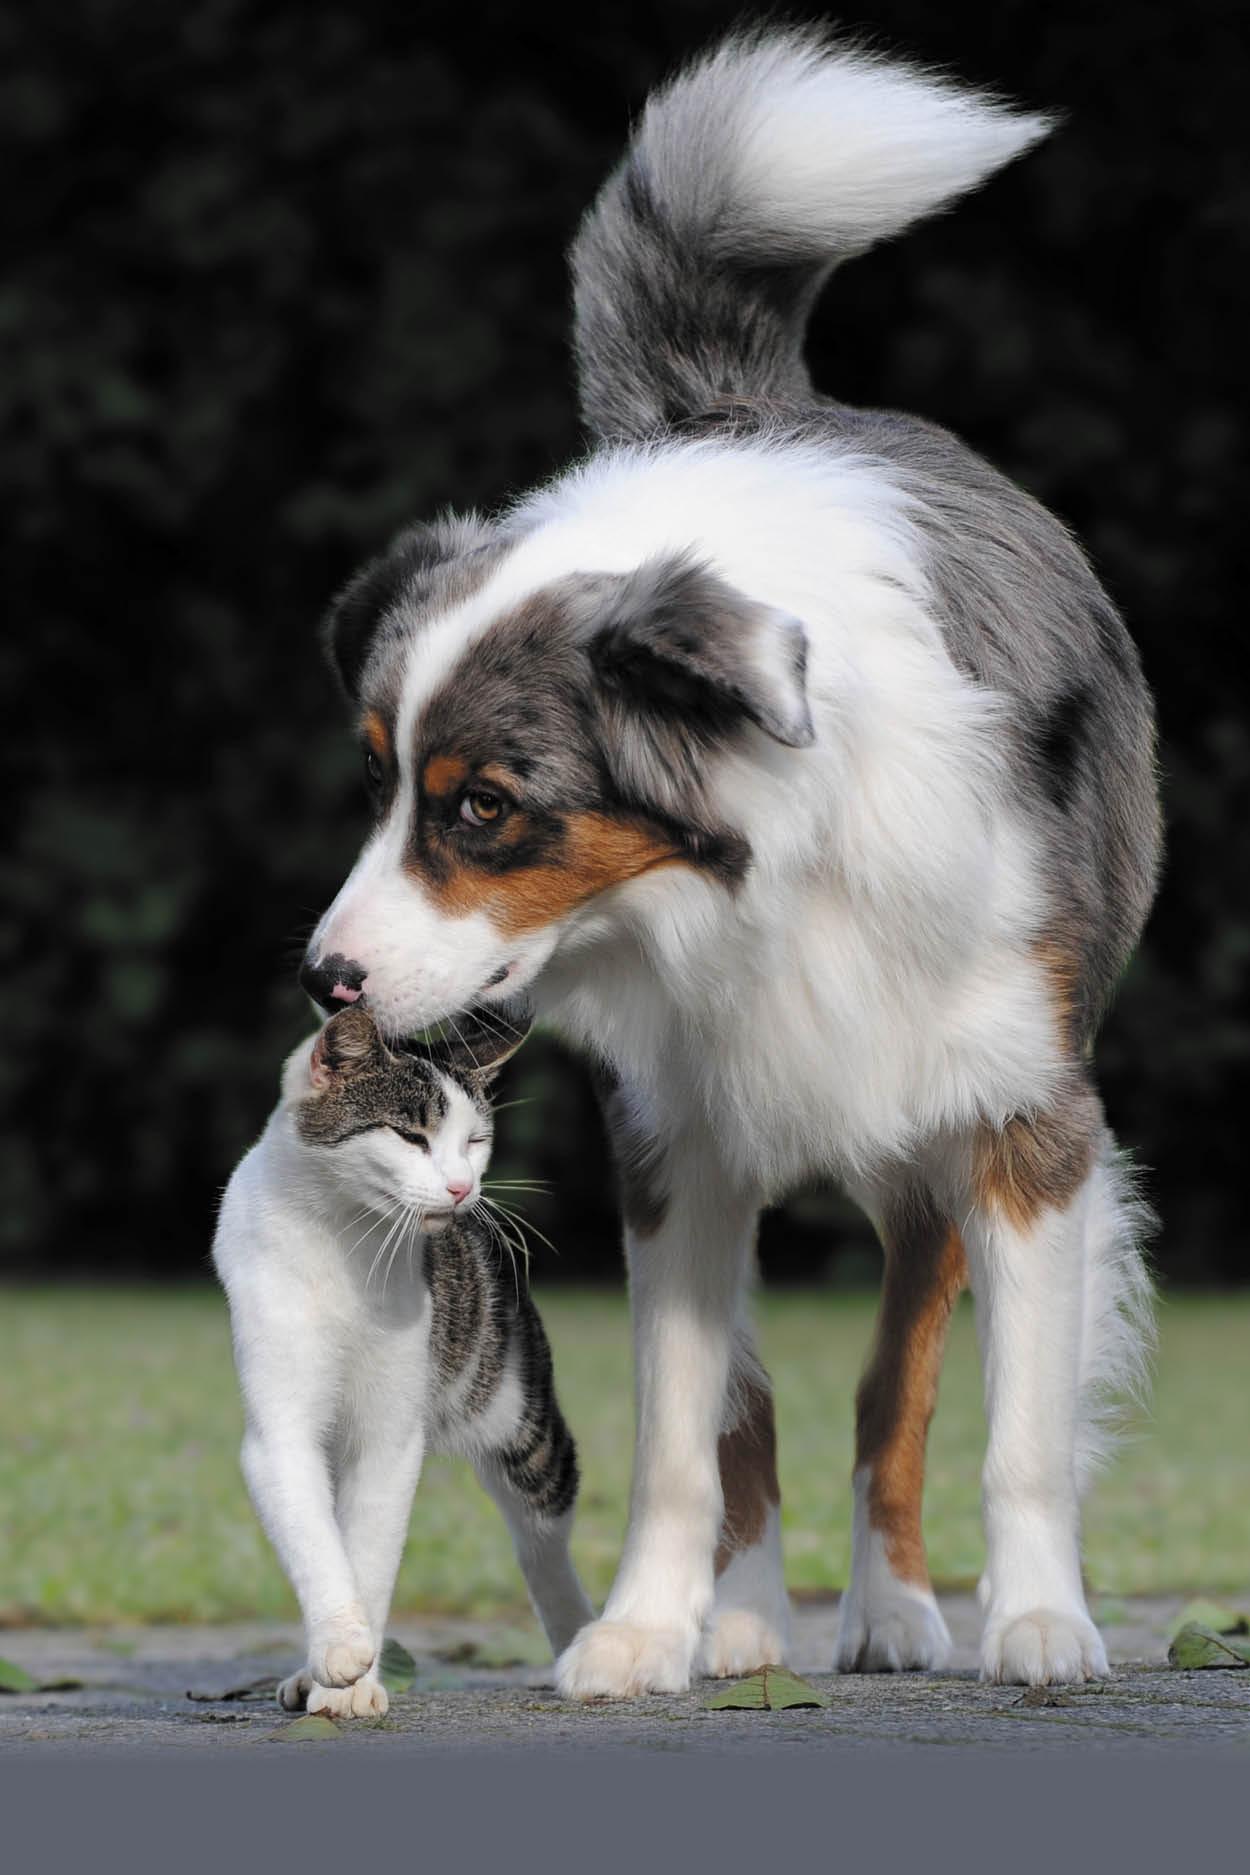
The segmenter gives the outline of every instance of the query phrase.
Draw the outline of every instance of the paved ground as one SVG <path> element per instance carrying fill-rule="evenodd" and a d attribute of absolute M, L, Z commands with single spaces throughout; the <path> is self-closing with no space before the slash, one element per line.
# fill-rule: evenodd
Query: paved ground
<path fill-rule="evenodd" d="M 394 1698 L 388 1721 L 346 1726 L 323 1748 L 386 1754 L 463 1747 L 640 1747 L 664 1753 L 908 1743 L 1011 1750 L 1199 1753 L 1250 1745 L 1250 1670 L 1178 1672 L 1166 1666 L 1167 1628 L 1181 1601 L 1154 1599 L 1096 1605 L 1117 1671 L 1109 1684 L 1048 1693 L 980 1686 L 975 1676 L 977 1613 L 969 1596 L 943 1602 L 958 1649 L 952 1669 L 941 1675 L 837 1677 L 823 1671 L 832 1655 L 836 1606 L 810 1603 L 797 1611 L 795 1665 L 831 1699 L 829 1707 L 776 1713 L 708 1711 L 704 1702 L 718 1688 L 704 1682 L 687 1695 L 578 1707 L 557 1698 L 546 1667 L 507 1663 L 509 1653 L 538 1652 L 525 1633 L 455 1621 L 395 1621 L 393 1631 L 419 1661 L 414 1689 Z M 298 1634 L 270 1625 L 112 1630 L 15 1630 L 0 1634 L 0 1652 L 43 1682 L 73 1678 L 80 1688 L 0 1697 L 0 1752 L 42 1755 L 66 1744 L 130 1749 L 247 1751 L 279 1741 L 290 1720 L 272 1704 L 272 1680 L 296 1663 Z"/>

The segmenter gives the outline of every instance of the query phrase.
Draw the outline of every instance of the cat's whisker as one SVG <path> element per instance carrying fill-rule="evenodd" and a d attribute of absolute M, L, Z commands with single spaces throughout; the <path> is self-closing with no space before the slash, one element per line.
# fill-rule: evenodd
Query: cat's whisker
<path fill-rule="evenodd" d="M 358 1212 L 344 1222 L 342 1228 L 345 1230 L 351 1228 L 362 1219 L 375 1211 L 376 1207 L 371 1204 L 365 1204 Z M 322 1209 L 328 1216 L 329 1210 L 328 1205 Z"/>
<path fill-rule="evenodd" d="M 519 1302 L 519 1286 L 517 1275 L 515 1253 L 500 1227 L 480 1201 L 473 1208 L 486 1230 L 491 1246 L 495 1249 L 498 1263 L 502 1264 L 503 1251 L 507 1250 L 513 1268 L 514 1278 Z"/>
<path fill-rule="evenodd" d="M 451 1016 L 447 1019 L 460 1046 L 468 1056 L 475 1069 L 481 1067 L 476 1054 L 469 1044 L 458 1024 Z"/>
<path fill-rule="evenodd" d="M 384 1294 L 389 1284 L 389 1278 L 400 1249 L 410 1242 L 413 1223 L 418 1213 L 418 1207 L 413 1203 L 404 1206 L 401 1224 L 388 1260 L 383 1281 Z"/>
<path fill-rule="evenodd" d="M 489 1201 L 515 1225 L 524 1230 L 529 1230 L 555 1255 L 560 1254 L 551 1241 L 532 1220 L 498 1200 L 493 1199 Z"/>
<path fill-rule="evenodd" d="M 378 1213 L 374 1220 L 349 1248 L 348 1255 L 352 1254 L 379 1226 L 387 1221 L 393 1214 L 393 1208 L 389 1208 Z M 366 1207 L 366 1211 L 372 1211 L 375 1207 Z"/>
<path fill-rule="evenodd" d="M 517 1252 L 519 1249 L 526 1266 L 526 1285 L 528 1289 L 529 1263 L 528 1249 L 520 1239 L 512 1235 L 500 1224 L 496 1221 L 495 1226 L 501 1244 L 508 1252 L 514 1278 L 514 1285 L 518 1306 L 520 1301 L 520 1279 L 517 1261 Z"/>
<path fill-rule="evenodd" d="M 366 1280 L 366 1288 L 371 1285 L 373 1277 L 377 1270 L 399 1223 L 403 1208 L 402 1201 L 397 1201 L 387 1214 L 392 1222 L 375 1255 Z"/>
<path fill-rule="evenodd" d="M 496 1213 L 496 1226 L 503 1240 L 509 1247 L 509 1252 L 513 1257 L 514 1276 L 516 1272 L 515 1252 L 519 1253 L 526 1267 L 526 1283 L 528 1288 L 531 1254 L 530 1247 L 519 1227 L 522 1221 L 487 1198 L 486 1202 Z"/>

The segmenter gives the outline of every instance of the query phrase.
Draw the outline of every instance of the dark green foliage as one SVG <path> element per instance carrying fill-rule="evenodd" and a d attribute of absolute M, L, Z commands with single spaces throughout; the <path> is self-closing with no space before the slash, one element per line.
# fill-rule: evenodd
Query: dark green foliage
<path fill-rule="evenodd" d="M 504 6 L 248 4 L 242 0 L 81 0 L 37 10 L 12 3 L 0 11 L 6 228 L 0 393 L 8 615 L 0 656 L 17 802 L 3 874 L 7 1028 L 0 1082 L 17 1116 L 0 1143 L 5 1255 L 49 1264 L 192 1269 L 204 1263 L 215 1193 L 272 1102 L 278 1061 L 306 1023 L 292 974 L 301 934 L 337 887 L 365 824 L 355 755 L 316 645 L 316 621 L 334 587 L 399 524 L 447 504 L 492 503 L 555 466 L 575 445 L 562 250 L 650 81 L 739 10 L 681 0 L 657 11 L 610 3 L 583 17 Z M 1103 1042 L 1103 1076 L 1113 1121 L 1152 1167 L 1167 1270 L 1203 1278 L 1247 1274 L 1239 1124 L 1250 1046 L 1243 991 L 1250 944 L 1250 736 L 1233 661 L 1241 649 L 1245 363 L 1230 287 L 1244 269 L 1249 196 L 1235 15 L 1218 0 L 1094 13 L 1075 0 L 936 11 L 916 0 L 867 0 L 849 24 L 1071 117 L 1060 138 L 952 216 L 845 272 L 819 312 L 811 350 L 818 381 L 856 401 L 902 403 L 952 425 L 1056 507 L 1083 536 L 1136 633 L 1161 700 L 1171 856 L 1162 905 Z M 504 1095 L 536 1097 L 505 1116 L 500 1162 L 553 1180 L 556 1194 L 533 1214 L 564 1251 L 558 1274 L 613 1268 L 614 1226 L 597 1126 L 580 1072 L 537 1043 L 515 1063 Z M 811 1275 L 846 1232 L 845 1213 L 821 1197 L 765 1233 L 765 1264 Z"/>

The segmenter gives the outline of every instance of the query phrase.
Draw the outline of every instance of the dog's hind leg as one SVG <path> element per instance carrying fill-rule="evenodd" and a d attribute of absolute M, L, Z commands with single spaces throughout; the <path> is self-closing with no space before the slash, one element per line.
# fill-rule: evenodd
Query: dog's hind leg
<path fill-rule="evenodd" d="M 747 1327 L 740 1328 L 718 1454 L 724 1510 L 715 1561 L 716 1585 L 713 1610 L 704 1630 L 698 1663 L 704 1672 L 719 1677 L 745 1673 L 761 1665 L 786 1661 L 789 1644 L 789 1607 L 783 1571 L 773 1398 L 770 1380 L 755 1355 Z"/>
<path fill-rule="evenodd" d="M 1116 1162 L 1095 1093 L 1081 1075 L 1048 1110 L 1017 1117 L 972 1141 L 965 1178 L 971 1203 L 964 1231 L 983 1357 L 988 1439 L 982 1490 L 988 1561 L 982 1591 L 986 1622 L 982 1645 L 982 1677 L 992 1681 L 1043 1684 L 1107 1677 L 1105 1648 L 1086 1607 L 1080 1556 L 1080 1492 L 1097 1449 L 1106 1397 L 1135 1380 L 1149 1333 L 1149 1286 L 1136 1242 L 1144 1220 Z"/>
<path fill-rule="evenodd" d="M 922 1192 L 895 1193 L 882 1207 L 879 1227 L 885 1253 L 885 1271 L 874 1349 L 858 1389 L 851 1581 L 841 1607 L 836 1663 L 841 1671 L 893 1671 L 942 1666 L 949 1654 L 949 1636 L 931 1588 L 921 1528 L 925 1451 L 951 1309 L 968 1276 L 964 1248 L 958 1231 Z"/>

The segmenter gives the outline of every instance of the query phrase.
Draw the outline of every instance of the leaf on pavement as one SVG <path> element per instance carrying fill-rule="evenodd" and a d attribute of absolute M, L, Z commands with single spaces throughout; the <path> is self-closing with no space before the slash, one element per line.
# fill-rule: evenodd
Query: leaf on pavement
<path fill-rule="evenodd" d="M 1194 1624 L 1210 1629 L 1221 1635 L 1236 1634 L 1250 1634 L 1250 1614 L 1204 1598 L 1200 1598 L 1190 1602 L 1181 1610 L 1168 1629 L 1169 1639 L 1174 1639 L 1184 1627 Z"/>
<path fill-rule="evenodd" d="M 393 1638 L 388 1637 L 384 1642 L 378 1660 L 378 1677 L 388 1693 L 399 1694 L 411 1690 L 416 1677 L 417 1667 L 415 1659 L 403 1645 Z"/>
<path fill-rule="evenodd" d="M 15 1694 L 26 1693 L 38 1690 L 38 1685 L 32 1676 L 15 1663 L 0 1657 L 0 1693 Z"/>
<path fill-rule="evenodd" d="M 1206 1626 L 1192 1622 L 1185 1625 L 1171 1643 L 1168 1656 L 1171 1666 L 1185 1670 L 1208 1668 L 1233 1668 L 1250 1666 L 1250 1639 L 1221 1634 Z"/>
<path fill-rule="evenodd" d="M 323 1714 L 307 1714 L 290 1723 L 279 1727 L 266 1735 L 269 1739 L 278 1742 L 298 1743 L 323 1741 L 339 1737 L 342 1730 L 333 1719 Z"/>
<path fill-rule="evenodd" d="M 807 1682 L 783 1667 L 770 1665 L 707 1700 L 704 1705 L 711 1710 L 741 1709 L 752 1710 L 780 1710 L 802 1707 L 827 1707 L 830 1701 Z"/>

